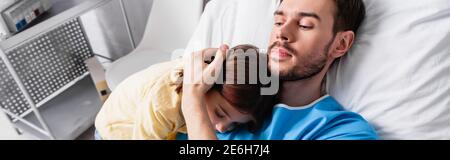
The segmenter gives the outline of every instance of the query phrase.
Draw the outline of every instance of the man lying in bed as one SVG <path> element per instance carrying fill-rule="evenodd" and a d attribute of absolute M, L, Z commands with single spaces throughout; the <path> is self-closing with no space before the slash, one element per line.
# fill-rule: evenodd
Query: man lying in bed
<path fill-rule="evenodd" d="M 262 129 L 255 133 L 251 133 L 244 129 L 239 129 L 232 132 L 216 134 L 204 110 L 203 99 L 205 93 L 212 87 L 200 81 L 193 84 L 185 83 L 183 87 L 183 92 L 193 96 L 184 96 L 182 102 L 182 108 L 189 134 L 189 139 L 303 139 L 338 139 L 357 140 L 378 139 L 377 135 L 372 127 L 358 114 L 346 111 L 342 107 L 335 99 L 324 92 L 324 78 L 333 61 L 345 55 L 351 47 L 358 29 L 365 16 L 365 8 L 362 0 L 284 0 L 275 14 L 275 20 L 268 51 L 269 57 L 269 66 L 272 72 L 278 75 L 283 82 L 279 92 L 281 104 L 276 105 L 273 111 L 272 117 L 267 119 Z M 204 70 L 210 72 L 215 69 L 220 69 L 222 63 L 214 62 Z M 216 53 L 216 57 L 223 56 L 226 51 L 221 50 Z M 193 72 L 192 68 L 185 68 L 185 75 Z M 208 51 L 204 50 L 198 53 L 194 53 L 193 57 Z"/>

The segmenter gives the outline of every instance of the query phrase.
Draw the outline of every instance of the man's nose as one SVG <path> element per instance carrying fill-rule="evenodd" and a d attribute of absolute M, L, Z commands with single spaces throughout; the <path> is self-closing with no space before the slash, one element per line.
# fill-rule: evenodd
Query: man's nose
<path fill-rule="evenodd" d="M 277 32 L 276 37 L 278 41 L 287 43 L 291 41 L 292 39 L 291 33 L 292 34 L 289 28 L 291 26 L 287 23 L 285 24 L 284 24 L 278 28 Z"/>

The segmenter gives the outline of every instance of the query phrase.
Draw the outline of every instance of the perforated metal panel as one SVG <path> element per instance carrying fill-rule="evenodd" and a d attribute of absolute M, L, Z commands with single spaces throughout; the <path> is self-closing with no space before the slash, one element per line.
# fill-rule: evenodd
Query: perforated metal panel
<path fill-rule="evenodd" d="M 0 61 L 0 106 L 5 109 L 15 114 L 20 115 L 20 114 L 25 112 L 29 109 L 30 109 L 26 102 L 25 98 L 20 91 L 17 85 L 11 75 L 8 71 L 3 61 Z"/>
<path fill-rule="evenodd" d="M 87 68 L 84 63 L 85 60 L 93 56 L 91 48 L 78 19 L 74 19 L 64 24 L 21 45 L 5 53 L 35 104 L 38 104 L 73 81 L 82 76 L 87 72 Z M 0 70 L 1 75 L 0 84 L 0 88 L 1 92 L 0 97 L 0 103 L 1 107 L 19 115 L 30 109 L 27 104 L 23 96 L 17 86 L 4 66 L 3 61 Z"/>

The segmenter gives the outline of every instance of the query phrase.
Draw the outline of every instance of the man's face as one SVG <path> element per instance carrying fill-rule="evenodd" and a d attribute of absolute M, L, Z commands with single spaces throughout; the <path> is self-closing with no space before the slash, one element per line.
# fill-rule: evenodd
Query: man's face
<path fill-rule="evenodd" d="M 292 81 L 306 79 L 315 76 L 323 70 L 328 60 L 329 51 L 330 47 L 333 43 L 334 37 L 333 28 L 335 8 L 335 3 L 331 0 L 284 0 L 283 2 L 275 13 L 275 21 L 271 36 L 268 53 L 269 53 L 269 67 L 273 73 L 279 72 L 280 79 L 287 81 Z"/>

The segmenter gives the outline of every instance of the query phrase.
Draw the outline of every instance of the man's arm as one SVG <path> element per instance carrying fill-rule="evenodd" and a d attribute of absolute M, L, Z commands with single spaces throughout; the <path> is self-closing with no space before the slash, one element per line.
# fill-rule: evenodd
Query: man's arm
<path fill-rule="evenodd" d="M 185 62 L 183 86 L 182 110 L 186 123 L 189 140 L 213 140 L 217 139 L 214 127 L 213 127 L 206 110 L 205 101 L 205 95 L 210 89 L 219 76 L 228 48 L 228 46 L 224 45 L 219 50 L 215 49 L 208 49 L 185 57 Z M 208 66 L 205 62 L 205 55 L 210 54 L 215 52 L 215 58 Z"/>
<path fill-rule="evenodd" d="M 187 96 L 183 96 L 182 107 L 182 111 L 185 118 L 187 128 L 188 136 L 190 140 L 216 140 L 217 138 L 213 127 L 207 114 L 204 102 L 204 94 L 200 94 L 195 91 L 185 91 L 184 89 L 183 93 Z"/>

